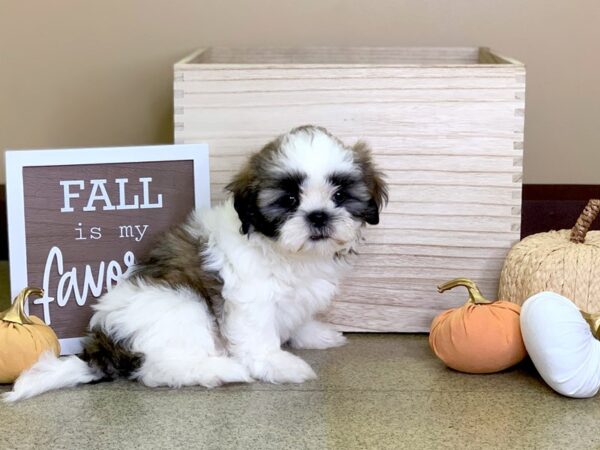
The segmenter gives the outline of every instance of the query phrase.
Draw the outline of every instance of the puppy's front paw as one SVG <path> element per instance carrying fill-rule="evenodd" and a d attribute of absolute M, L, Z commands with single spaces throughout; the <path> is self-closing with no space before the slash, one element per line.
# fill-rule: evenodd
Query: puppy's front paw
<path fill-rule="evenodd" d="M 330 325 L 315 321 L 306 324 L 296 332 L 289 342 L 290 346 L 294 348 L 305 349 L 324 349 L 342 346 L 347 342 L 347 340 L 342 333 L 333 329 Z"/>
<path fill-rule="evenodd" d="M 273 383 L 301 383 L 308 380 L 315 379 L 316 375 L 312 368 L 302 359 L 288 352 L 282 351 L 277 351 L 262 358 L 253 360 L 248 364 L 250 372 L 253 377 L 262 381 Z"/>

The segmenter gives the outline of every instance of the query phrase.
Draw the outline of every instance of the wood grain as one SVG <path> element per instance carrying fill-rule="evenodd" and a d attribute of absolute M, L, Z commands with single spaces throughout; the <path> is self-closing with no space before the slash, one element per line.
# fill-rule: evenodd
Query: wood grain
<path fill-rule="evenodd" d="M 428 331 L 432 317 L 442 310 L 461 303 L 466 296 L 460 291 L 438 296 L 435 286 L 451 277 L 466 276 L 477 280 L 488 297 L 494 297 L 504 256 L 520 234 L 521 195 L 525 88 L 525 69 L 523 64 L 484 48 L 370 48 L 232 49 L 217 48 L 200 50 L 174 66 L 174 106 L 175 140 L 179 143 L 207 142 L 211 149 L 212 201 L 225 199 L 224 187 L 246 157 L 273 137 L 305 122 L 324 126 L 348 144 L 364 139 L 372 146 L 376 162 L 385 170 L 390 184 L 390 203 L 382 215 L 380 226 L 369 229 L 354 270 L 344 283 L 328 318 L 342 330 L 367 331 Z"/>

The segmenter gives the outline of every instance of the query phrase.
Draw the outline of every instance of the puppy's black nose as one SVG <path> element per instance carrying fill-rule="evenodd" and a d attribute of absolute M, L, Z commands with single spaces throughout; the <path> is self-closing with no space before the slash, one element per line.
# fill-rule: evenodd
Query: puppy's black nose
<path fill-rule="evenodd" d="M 327 223 L 329 220 L 329 216 L 326 212 L 318 210 L 319 211 L 314 211 L 307 215 L 307 218 L 310 224 L 317 228 L 321 228 L 327 225 Z"/>

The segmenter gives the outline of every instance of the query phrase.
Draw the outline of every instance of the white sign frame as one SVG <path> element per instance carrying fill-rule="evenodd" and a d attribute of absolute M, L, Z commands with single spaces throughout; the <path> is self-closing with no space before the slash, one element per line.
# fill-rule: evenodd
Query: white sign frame
<path fill-rule="evenodd" d="M 210 208 L 210 185 L 209 152 L 208 144 L 176 144 L 169 145 L 83 148 L 36 150 L 7 150 L 5 154 L 6 180 L 6 196 L 8 227 L 11 298 L 15 298 L 21 289 L 28 285 L 25 222 L 23 167 L 80 165 L 85 164 L 137 163 L 192 160 L 194 164 L 194 188 L 195 208 Z M 82 338 L 60 339 L 61 354 L 75 354 L 82 350 Z"/>

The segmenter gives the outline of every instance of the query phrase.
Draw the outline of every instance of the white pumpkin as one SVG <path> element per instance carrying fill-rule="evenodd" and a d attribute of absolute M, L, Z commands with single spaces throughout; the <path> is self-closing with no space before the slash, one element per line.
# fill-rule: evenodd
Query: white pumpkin
<path fill-rule="evenodd" d="M 594 396 L 600 390 L 600 342 L 594 337 L 591 327 L 594 317 L 581 312 L 567 297 L 551 292 L 542 292 L 531 297 L 523 304 L 520 317 L 522 334 L 526 349 L 539 373 L 550 387 L 562 395 L 578 398 L 586 398 Z"/>

